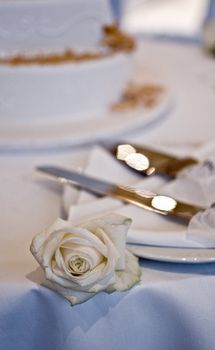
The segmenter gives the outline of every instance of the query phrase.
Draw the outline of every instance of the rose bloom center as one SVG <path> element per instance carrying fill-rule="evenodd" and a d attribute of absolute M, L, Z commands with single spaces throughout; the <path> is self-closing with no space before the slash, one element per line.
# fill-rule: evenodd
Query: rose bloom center
<path fill-rule="evenodd" d="M 74 257 L 70 259 L 68 263 L 68 267 L 71 273 L 75 275 L 79 275 L 84 273 L 90 270 L 90 265 L 88 261 L 80 257 Z"/>

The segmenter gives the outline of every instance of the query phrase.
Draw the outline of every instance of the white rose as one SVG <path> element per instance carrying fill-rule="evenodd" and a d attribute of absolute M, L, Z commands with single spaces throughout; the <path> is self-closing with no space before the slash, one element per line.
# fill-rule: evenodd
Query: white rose
<path fill-rule="evenodd" d="M 36 259 L 44 270 L 46 278 L 46 285 L 56 290 L 65 297 L 73 304 L 81 303 L 100 291 L 111 292 L 115 290 L 125 290 L 129 288 L 139 281 L 140 277 L 140 271 L 137 259 L 125 249 L 126 240 L 126 236 L 131 220 L 119 215 L 114 214 L 77 226 L 73 226 L 71 222 L 57 219 L 52 226 L 43 232 L 35 236 L 31 244 L 30 250 Z"/>

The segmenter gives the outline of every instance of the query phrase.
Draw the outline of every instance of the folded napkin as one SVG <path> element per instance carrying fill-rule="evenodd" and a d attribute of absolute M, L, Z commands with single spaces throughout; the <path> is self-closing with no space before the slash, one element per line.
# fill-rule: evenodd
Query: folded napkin
<path fill-rule="evenodd" d="M 215 201 L 215 163 L 212 161 L 205 161 L 205 162 L 192 166 L 186 168 L 180 172 L 175 180 L 164 186 L 162 190 L 163 190 L 165 194 L 173 195 L 179 200 L 198 205 L 204 207 L 208 207 L 212 205 Z"/>
<path fill-rule="evenodd" d="M 99 198 L 87 193 L 83 191 L 76 192 L 73 188 L 66 186 L 63 199 L 65 209 L 67 210 L 70 220 L 77 224 L 91 218 L 96 217 L 113 212 L 132 218 L 132 224 L 127 239 L 127 243 L 142 244 L 160 246 L 185 247 L 215 247 L 215 211 L 212 207 L 202 220 L 198 215 L 190 221 L 188 227 L 183 224 L 154 213 L 145 210 L 130 204 L 124 204 L 118 200 L 107 197 Z M 201 200 L 201 196 L 196 197 L 196 191 L 193 192 L 193 187 L 188 185 L 182 187 L 182 191 L 175 187 L 174 182 L 179 184 L 188 173 L 188 180 L 192 182 L 190 174 L 194 174 L 194 180 L 196 172 L 190 169 L 183 173 L 175 180 L 168 182 L 161 177 L 155 176 L 144 178 L 128 170 L 103 149 L 99 147 L 95 147 L 90 154 L 87 165 L 83 171 L 89 175 L 101 178 L 102 179 L 126 185 L 131 185 L 140 189 L 145 189 L 173 196 L 177 199 L 179 194 L 183 193 L 183 198 L 191 201 L 200 199 L 199 205 L 202 205 Z M 209 165 L 205 164 L 200 171 L 197 167 L 196 171 L 204 174 L 203 178 L 211 177 L 214 179 L 215 176 Z M 205 182 L 202 179 L 199 183 L 199 191 L 201 192 Z M 207 182 L 208 187 L 207 194 L 213 180 Z M 210 223 L 204 223 L 210 216 Z M 203 227 L 200 222 L 204 222 Z M 195 183 L 194 188 L 198 187 Z M 197 226 L 196 222 L 199 222 Z"/>
<path fill-rule="evenodd" d="M 194 238 L 193 239 L 203 245 L 209 247 L 214 247 L 215 245 L 215 208 L 213 205 L 212 207 L 208 209 L 203 212 L 200 212 L 193 217 L 190 222 L 188 226 L 188 235 L 190 239 Z"/>

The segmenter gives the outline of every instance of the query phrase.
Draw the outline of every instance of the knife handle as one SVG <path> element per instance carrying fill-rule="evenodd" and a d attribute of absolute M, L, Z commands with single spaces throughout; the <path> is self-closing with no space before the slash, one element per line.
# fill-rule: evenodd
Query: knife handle
<path fill-rule="evenodd" d="M 145 176 L 149 176 L 155 174 L 168 175 L 166 176 L 175 177 L 179 171 L 188 166 L 190 166 L 199 163 L 196 159 L 190 157 L 182 158 L 182 159 L 160 152 L 156 151 L 137 145 L 122 144 L 118 144 L 113 146 L 112 153 L 117 160 L 120 161 L 129 168 Z"/>
<path fill-rule="evenodd" d="M 188 158 L 184 158 L 175 160 L 168 161 L 159 167 L 158 166 L 155 170 L 155 173 L 166 175 L 172 177 L 176 177 L 178 173 L 186 167 L 194 165 L 198 163 L 197 160 L 193 159 L 194 158 L 186 157 Z"/>

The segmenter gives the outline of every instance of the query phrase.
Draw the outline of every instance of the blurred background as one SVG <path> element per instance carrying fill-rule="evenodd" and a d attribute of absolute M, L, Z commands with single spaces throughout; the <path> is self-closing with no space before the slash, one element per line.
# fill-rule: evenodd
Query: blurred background
<path fill-rule="evenodd" d="M 175 38 L 192 41 L 200 41 L 202 29 L 205 23 L 215 18 L 215 0 L 111 0 L 112 5 L 116 19 L 120 21 L 123 28 L 132 33 L 138 33 L 142 35 L 153 36 L 173 37 Z"/>

